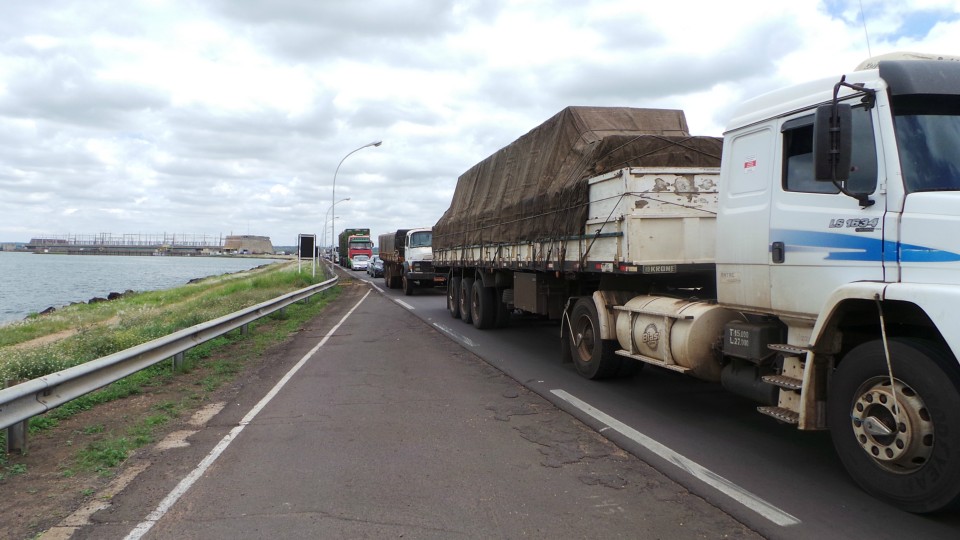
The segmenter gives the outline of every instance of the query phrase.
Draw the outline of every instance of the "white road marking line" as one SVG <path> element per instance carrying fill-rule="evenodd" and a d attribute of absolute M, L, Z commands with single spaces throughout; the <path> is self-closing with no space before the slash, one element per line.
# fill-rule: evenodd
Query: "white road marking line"
<path fill-rule="evenodd" d="M 211 451 L 160 503 L 153 511 L 126 536 L 124 540 L 136 540 L 142 538 L 194 484 L 219 457 L 228 446 L 277 394 L 293 376 L 320 349 L 369 295 L 372 291 L 368 291 L 343 317 L 324 337 L 320 342 L 301 358 L 284 376 L 240 421 Z"/>
<path fill-rule="evenodd" d="M 554 389 L 552 393 L 602 423 L 684 470 L 709 485 L 779 526 L 792 526 L 801 523 L 799 519 L 774 506 L 755 495 L 658 442 L 562 390 Z"/>
<path fill-rule="evenodd" d="M 471 347 L 477 347 L 478 345 L 467 337 L 457 334 L 453 330 L 438 323 L 433 323 L 433 327 L 434 326 L 443 332 Z"/>
<path fill-rule="evenodd" d="M 411 305 L 403 301 L 398 299 L 394 299 L 395 302 L 409 310 L 410 310 L 412 311 L 416 309 Z"/>

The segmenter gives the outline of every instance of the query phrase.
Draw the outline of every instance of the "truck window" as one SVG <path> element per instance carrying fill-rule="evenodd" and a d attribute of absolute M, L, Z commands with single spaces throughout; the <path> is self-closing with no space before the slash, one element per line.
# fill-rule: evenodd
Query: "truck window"
<path fill-rule="evenodd" d="M 432 231 L 423 231 L 421 232 L 416 232 L 411 235 L 410 242 L 410 247 L 430 247 L 432 242 Z"/>
<path fill-rule="evenodd" d="M 372 241 L 366 240 L 350 240 L 349 245 L 350 249 L 372 249 L 373 245 Z"/>
<path fill-rule="evenodd" d="M 783 142 L 783 189 L 787 191 L 834 194 L 840 192 L 831 182 L 819 182 L 814 179 L 812 159 L 813 133 L 813 115 L 787 121 L 782 128 Z M 877 184 L 877 160 L 874 133 L 871 114 L 865 106 L 853 107 L 853 137 L 851 174 L 846 186 L 849 191 L 856 193 L 873 193 Z"/>
<path fill-rule="evenodd" d="M 903 96 L 894 99 L 894 122 L 902 172 L 907 192 L 960 190 L 960 153 L 956 150 L 960 137 L 960 99 L 955 97 L 933 96 Z"/>

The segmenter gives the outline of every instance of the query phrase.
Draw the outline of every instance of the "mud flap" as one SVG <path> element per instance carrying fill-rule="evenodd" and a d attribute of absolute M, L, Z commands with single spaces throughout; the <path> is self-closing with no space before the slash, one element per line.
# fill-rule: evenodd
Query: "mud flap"
<path fill-rule="evenodd" d="M 564 309 L 563 315 L 561 319 L 561 334 L 560 338 L 561 354 L 560 356 L 561 364 L 573 363 L 572 355 L 570 345 L 568 342 L 570 338 L 570 327 L 569 314 L 570 304 L 568 300 L 568 304 Z"/>

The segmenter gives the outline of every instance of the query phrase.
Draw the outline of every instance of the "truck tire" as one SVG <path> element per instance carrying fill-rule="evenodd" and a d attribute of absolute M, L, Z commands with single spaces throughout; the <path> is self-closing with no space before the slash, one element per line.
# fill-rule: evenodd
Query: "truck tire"
<path fill-rule="evenodd" d="M 956 453 L 960 446 L 960 380 L 955 360 L 932 342 L 916 339 L 898 338 L 888 342 L 900 415 L 897 422 L 887 364 L 882 341 L 876 340 L 856 347 L 845 356 L 834 373 L 830 384 L 827 408 L 829 427 L 837 454 L 852 478 L 866 491 L 900 509 L 916 513 L 927 513 L 960 508 L 960 461 Z"/>
<path fill-rule="evenodd" d="M 470 278 L 462 278 L 459 294 L 459 308 L 461 320 L 468 324 L 472 323 L 471 308 L 471 303 L 472 289 L 474 280 Z"/>
<path fill-rule="evenodd" d="M 459 297 L 460 291 L 460 286 L 461 282 L 460 277 L 455 277 L 451 276 L 448 278 L 447 295 L 447 307 L 452 317 L 456 319 L 460 317 Z"/>
<path fill-rule="evenodd" d="M 493 328 L 496 322 L 496 289 L 493 287 L 485 287 L 480 279 L 474 281 L 472 288 L 471 301 L 471 316 L 473 325 L 479 329 L 488 329 Z"/>
<path fill-rule="evenodd" d="M 572 360 L 579 374 L 589 379 L 600 379 L 609 378 L 617 375 L 620 369 L 622 360 L 614 354 L 619 344 L 612 340 L 601 340 L 600 335 L 599 317 L 593 300 L 587 296 L 578 300 L 571 311 L 569 319 L 570 324 L 569 343 Z"/>
<path fill-rule="evenodd" d="M 407 275 L 403 275 L 401 279 L 403 291 L 406 296 L 409 296 L 413 295 L 414 289 L 414 282 L 408 279 Z"/>

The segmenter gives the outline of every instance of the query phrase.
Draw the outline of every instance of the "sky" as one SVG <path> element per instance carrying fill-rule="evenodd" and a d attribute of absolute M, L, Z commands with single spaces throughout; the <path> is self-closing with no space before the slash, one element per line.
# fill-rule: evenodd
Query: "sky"
<path fill-rule="evenodd" d="M 370 228 L 374 236 L 401 228 L 432 226 L 448 208 L 459 174 L 570 105 L 682 109 L 692 134 L 719 136 L 738 102 L 782 86 L 851 71 L 867 57 L 898 51 L 960 55 L 960 0 L 732 0 L 728 1 L 570 0 L 212 0 L 40 1 L 10 0 L 0 4 L 0 242 L 25 242 L 35 237 L 112 234 L 267 235 L 275 245 L 295 245 L 299 234 L 316 234 L 322 241 L 345 228 Z"/>

